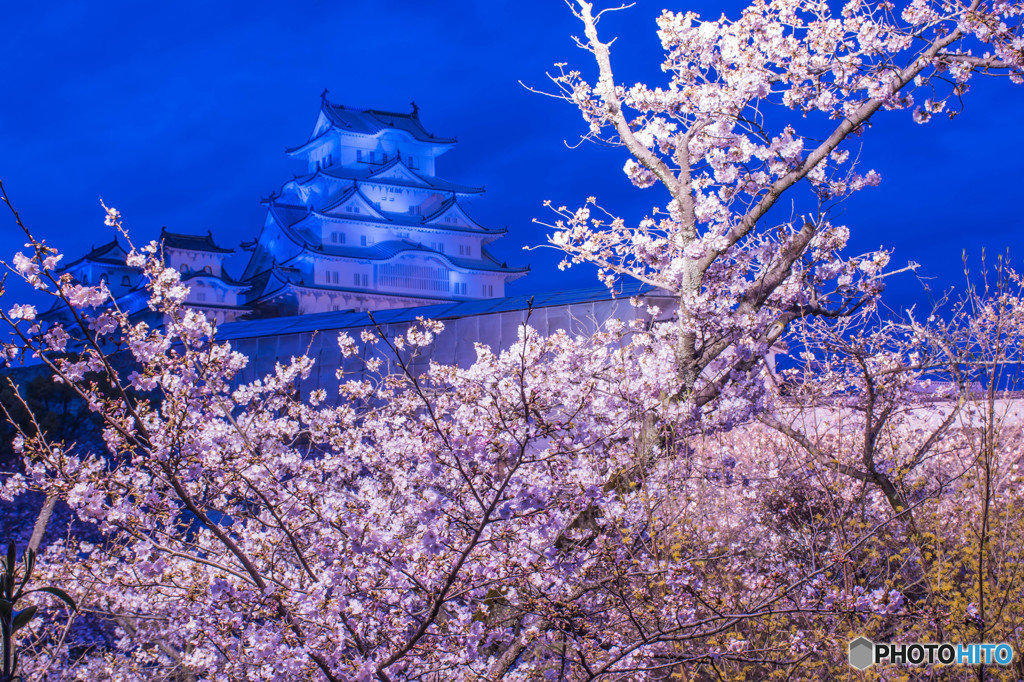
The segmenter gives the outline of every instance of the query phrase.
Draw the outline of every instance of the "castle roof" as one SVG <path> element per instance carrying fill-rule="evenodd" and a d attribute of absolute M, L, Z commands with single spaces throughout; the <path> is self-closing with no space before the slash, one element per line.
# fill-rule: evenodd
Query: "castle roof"
<path fill-rule="evenodd" d="M 285 237 L 308 253 L 313 255 L 364 261 L 387 261 L 402 253 L 415 253 L 426 254 L 442 260 L 459 269 L 479 272 L 500 273 L 517 277 L 524 275 L 529 271 L 529 267 L 519 268 L 510 268 L 500 263 L 482 248 L 480 259 L 458 257 L 427 248 L 423 244 L 404 239 L 383 241 L 364 247 L 316 243 L 305 238 L 302 234 L 285 223 L 272 209 L 271 212 Z M 302 256 L 299 254 L 285 262 L 286 263 Z"/>
<path fill-rule="evenodd" d="M 296 180 L 299 184 L 307 184 L 319 176 L 327 176 L 332 178 L 357 182 L 374 182 L 404 187 L 428 189 L 446 193 L 471 194 L 479 194 L 485 191 L 484 187 L 468 186 L 431 176 L 426 176 L 408 168 L 401 159 L 397 157 L 378 167 L 367 166 L 363 168 L 334 167 L 327 169 L 320 169 L 311 174 Z M 390 176 L 384 177 L 390 172 Z"/>
<path fill-rule="evenodd" d="M 530 268 L 512 268 L 504 267 L 484 251 L 483 257 L 479 259 L 457 257 L 428 248 L 422 244 L 406 240 L 388 240 L 366 247 L 356 247 L 341 245 L 328 245 L 308 250 L 315 256 L 323 256 L 364 261 L 388 261 L 401 254 L 416 253 L 437 258 L 460 270 L 509 274 L 525 274 Z"/>
<path fill-rule="evenodd" d="M 337 220 L 347 220 L 379 226 L 418 228 L 438 232 L 459 232 L 480 235 L 491 238 L 484 241 L 490 241 L 506 233 L 506 228 L 489 228 L 477 225 L 473 227 L 428 222 L 441 216 L 457 203 L 454 198 L 447 199 L 431 215 L 421 216 L 404 213 L 394 213 L 377 210 L 375 205 L 356 188 L 351 188 L 330 204 L 319 210 L 310 210 L 306 207 L 272 201 L 267 203 L 271 213 L 278 224 L 287 228 L 293 228 L 311 216 Z M 327 212 L 355 196 L 359 196 L 377 214 L 335 215 Z M 315 246 L 319 244 L 299 237 L 303 242 L 302 246 Z"/>
<path fill-rule="evenodd" d="M 211 230 L 205 236 L 170 232 L 164 227 L 162 227 L 160 241 L 166 247 L 187 250 L 208 252 L 215 253 L 233 253 L 234 249 L 227 249 L 214 244 Z"/>
<path fill-rule="evenodd" d="M 221 282 L 233 288 L 244 288 L 248 286 L 246 283 L 236 280 L 228 274 L 227 270 L 222 268 L 220 276 L 209 273 L 203 270 L 198 270 L 190 271 L 181 275 L 180 281 L 184 283 L 194 279 L 199 279 L 199 278 Z"/>
<path fill-rule="evenodd" d="M 323 137 L 332 129 L 358 135 L 375 136 L 384 131 L 389 130 L 404 132 L 418 141 L 439 146 L 450 147 L 457 142 L 457 138 L 441 138 L 427 131 L 418 118 L 418 108 L 414 107 L 412 113 L 404 113 L 370 109 L 357 109 L 334 104 L 328 101 L 325 93 L 321 98 L 321 120 L 331 124 L 325 128 L 318 124 L 310 138 L 305 143 L 285 150 L 291 155 L 302 150 Z"/>
<path fill-rule="evenodd" d="M 419 141 L 437 144 L 456 144 L 456 138 L 440 138 L 425 130 L 418 117 L 418 108 L 414 107 L 412 113 L 402 113 L 371 109 L 356 109 L 330 103 L 324 95 L 321 99 L 321 109 L 333 124 L 344 131 L 372 135 L 388 129 L 400 130 L 408 133 Z"/>
<path fill-rule="evenodd" d="M 323 206 L 319 210 L 308 206 L 307 215 L 315 213 L 322 215 L 327 215 L 327 212 L 332 210 L 353 199 L 357 199 L 356 204 L 368 212 L 366 216 L 379 221 L 387 221 L 387 219 L 376 203 L 370 200 L 359 188 L 358 184 L 354 184 L 340 193 L 334 200 Z M 364 218 L 361 214 L 360 218 Z"/>
<path fill-rule="evenodd" d="M 126 259 L 129 251 L 120 242 L 116 235 L 113 240 L 98 247 L 94 247 L 83 256 L 63 266 L 61 272 L 85 263 L 97 263 L 106 265 L 126 267 Z M 205 236 L 176 233 L 168 232 L 165 226 L 161 231 L 160 241 L 166 246 L 180 249 L 218 253 L 233 253 L 234 249 L 224 249 L 213 242 L 211 231 Z"/>
<path fill-rule="evenodd" d="M 79 264 L 89 262 L 126 267 L 126 258 L 129 252 L 119 243 L 119 238 L 115 236 L 115 238 L 110 242 L 97 247 L 93 247 L 87 254 L 63 266 L 59 271 L 65 271 Z"/>

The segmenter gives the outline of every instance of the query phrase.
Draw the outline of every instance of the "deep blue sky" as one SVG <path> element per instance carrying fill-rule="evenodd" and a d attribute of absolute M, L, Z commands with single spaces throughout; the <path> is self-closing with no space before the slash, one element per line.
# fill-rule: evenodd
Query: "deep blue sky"
<path fill-rule="evenodd" d="M 468 207 L 485 226 L 509 226 L 509 235 L 492 246 L 498 258 L 533 266 L 533 274 L 515 283 L 512 293 L 595 285 L 591 271 L 557 272 L 558 254 L 549 250 L 522 252 L 522 246 L 542 244 L 547 230 L 530 220 L 551 218 L 542 201 L 575 206 L 591 195 L 633 221 L 666 198 L 660 189 L 636 191 L 621 173 L 624 151 L 592 145 L 568 149 L 586 128 L 571 105 L 527 91 L 519 82 L 543 88 L 554 62 L 568 62 L 593 72 L 589 55 L 576 48 L 569 36 L 582 32 L 561 0 L 419 2 L 396 0 L 282 2 L 30 2 L 14 0 L 5 4 L 0 119 L 0 175 L 29 227 L 73 257 L 111 238 L 98 199 L 120 209 L 139 242 L 155 237 L 163 224 L 173 231 L 212 232 L 221 244 L 233 247 L 257 234 L 265 214 L 258 201 L 304 167 L 283 155 L 283 148 L 304 142 L 314 122 L 321 90 L 328 87 L 332 101 L 358 107 L 406 111 L 415 99 L 425 126 L 437 135 L 459 137 L 460 145 L 439 160 L 439 174 L 455 181 L 486 185 L 488 192 Z M 858 251 L 885 244 L 896 249 L 893 265 L 916 259 L 938 287 L 959 284 L 961 251 L 1024 253 L 1019 202 L 1024 152 L 1024 88 L 1001 81 L 978 80 L 960 117 L 918 127 L 906 112 L 882 114 L 866 137 L 861 163 L 882 173 L 883 186 L 862 192 L 842 208 Z M 620 81 L 653 83 L 662 78 L 655 20 L 665 2 L 640 0 L 636 7 L 601 22 L 606 36 L 619 35 L 613 54 Z M 890 303 L 898 306 L 920 298 L 920 285 L 910 276 L 890 286 Z M 742 3 L 700 0 L 671 7 L 734 15 Z M 5 259 L 23 243 L 11 220 L 0 220 Z"/>

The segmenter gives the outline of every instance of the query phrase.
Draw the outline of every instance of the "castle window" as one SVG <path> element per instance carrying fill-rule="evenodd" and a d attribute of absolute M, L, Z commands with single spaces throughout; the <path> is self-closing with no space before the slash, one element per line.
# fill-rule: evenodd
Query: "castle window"
<path fill-rule="evenodd" d="M 440 243 L 438 249 L 439 252 L 443 254 L 445 251 L 445 247 L 444 243 Z"/>
<path fill-rule="evenodd" d="M 121 285 L 124 286 L 130 286 L 130 278 L 127 274 L 122 277 Z"/>
<path fill-rule="evenodd" d="M 338 241 L 338 233 L 336 232 L 332 232 L 331 235 L 331 239 L 332 243 L 337 243 Z"/>
<path fill-rule="evenodd" d="M 186 273 L 190 270 L 187 264 L 182 264 L 179 269 L 182 274 Z"/>
<path fill-rule="evenodd" d="M 362 274 L 361 277 L 361 282 L 363 287 L 364 287 L 368 286 L 368 275 L 366 274 Z"/>
<path fill-rule="evenodd" d="M 203 272 L 207 273 L 208 274 L 212 274 L 212 270 L 211 266 L 208 265 L 203 267 Z"/>
<path fill-rule="evenodd" d="M 360 238 L 360 245 L 362 246 L 366 246 L 367 244 L 367 239 L 365 235 L 361 235 Z"/>
<path fill-rule="evenodd" d="M 356 158 L 357 162 L 361 162 L 363 161 L 362 154 L 362 150 L 357 149 L 356 152 Z"/>
<path fill-rule="evenodd" d="M 355 286 L 359 286 L 360 282 L 360 277 L 358 273 L 354 274 L 354 284 Z"/>
<path fill-rule="evenodd" d="M 451 290 L 448 269 L 415 264 L 406 262 L 401 263 L 388 263 L 374 266 L 375 285 L 386 288 L 400 288 L 408 290 L 422 290 L 442 292 L 447 292 Z M 363 286 L 368 286 L 368 275 L 363 274 L 361 278 Z"/>
<path fill-rule="evenodd" d="M 345 244 L 346 242 L 346 237 L 345 233 L 340 233 L 340 242 L 341 244 Z"/>
<path fill-rule="evenodd" d="M 415 157 L 410 156 L 408 157 L 407 158 L 408 162 L 408 166 L 411 170 L 417 168 Z"/>
<path fill-rule="evenodd" d="M 331 275 L 332 283 L 337 284 L 339 283 L 339 273 L 337 272 L 332 272 Z"/>
<path fill-rule="evenodd" d="M 387 153 L 385 151 L 383 154 L 383 163 L 385 164 L 387 163 L 389 158 Z"/>

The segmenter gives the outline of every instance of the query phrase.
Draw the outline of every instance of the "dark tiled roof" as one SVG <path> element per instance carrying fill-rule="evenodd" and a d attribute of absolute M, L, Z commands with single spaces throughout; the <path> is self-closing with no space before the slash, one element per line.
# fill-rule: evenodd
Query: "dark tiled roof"
<path fill-rule="evenodd" d="M 248 286 L 246 283 L 240 282 L 231 277 L 226 270 L 223 270 L 220 276 L 200 270 L 194 271 L 190 271 L 181 275 L 180 280 L 183 282 L 198 278 L 206 278 L 220 281 L 230 286 L 237 287 L 243 287 Z"/>
<path fill-rule="evenodd" d="M 427 223 L 441 216 L 442 215 L 454 206 L 457 206 L 457 202 L 454 197 L 450 197 L 440 204 L 436 210 L 432 213 L 423 217 L 424 223 Z M 465 210 L 459 206 L 460 211 L 465 215 Z"/>
<path fill-rule="evenodd" d="M 161 243 L 167 247 L 188 250 L 209 252 L 216 253 L 233 253 L 234 249 L 226 249 L 215 244 L 212 237 L 212 232 L 208 232 L 206 236 L 176 233 L 169 232 L 165 227 L 161 229 Z"/>
<path fill-rule="evenodd" d="M 470 270 L 489 272 L 514 273 L 526 272 L 529 268 L 518 269 L 503 267 L 493 259 L 488 257 L 481 259 L 458 258 L 407 240 L 388 240 L 364 247 L 333 245 L 325 246 L 313 252 L 324 255 L 363 260 L 379 261 L 388 260 L 401 253 L 419 253 L 433 256 L 446 261 L 458 268 Z"/>
<path fill-rule="evenodd" d="M 428 248 L 422 244 L 406 240 L 388 240 L 364 247 L 350 246 L 312 242 L 283 220 L 275 210 L 275 206 L 271 205 L 270 212 L 286 237 L 301 248 L 315 254 L 363 260 L 387 260 L 402 252 L 424 252 L 445 260 L 455 267 L 471 270 L 522 275 L 529 271 L 529 267 L 519 268 L 511 268 L 501 265 L 484 251 L 482 259 L 460 258 Z"/>
<path fill-rule="evenodd" d="M 355 183 L 345 189 L 341 192 L 329 202 L 323 205 L 318 212 L 326 212 L 336 208 L 357 194 L 369 207 L 373 207 L 376 210 L 375 204 L 361 192 Z"/>
<path fill-rule="evenodd" d="M 400 113 L 369 109 L 361 110 L 333 104 L 324 97 L 322 101 L 322 109 L 334 125 L 345 131 L 373 135 L 383 130 L 389 129 L 405 131 L 419 141 L 444 145 L 450 145 L 456 142 L 456 138 L 440 138 L 427 131 L 419 121 L 417 109 L 410 113 Z"/>
<path fill-rule="evenodd" d="M 64 271 L 81 263 L 88 262 L 97 262 L 112 265 L 126 266 L 125 259 L 128 252 L 120 243 L 116 236 L 111 242 L 93 248 L 85 255 L 63 266 L 59 271 Z"/>
<path fill-rule="evenodd" d="M 342 219 L 379 226 L 420 228 L 440 232 L 458 232 L 484 236 L 506 235 L 506 228 L 469 227 L 444 224 L 427 224 L 427 220 L 436 217 L 455 204 L 455 199 L 448 199 L 436 210 L 427 217 L 404 213 L 395 213 L 378 209 L 375 203 L 366 198 L 356 187 L 346 190 L 319 210 L 310 212 L 307 207 L 290 205 L 278 202 L 268 202 L 270 211 L 279 224 L 288 227 L 293 226 L 312 215 L 318 215 L 327 218 Z M 374 210 L 379 212 L 383 219 L 370 215 L 358 214 L 335 215 L 327 213 L 357 194 Z"/>

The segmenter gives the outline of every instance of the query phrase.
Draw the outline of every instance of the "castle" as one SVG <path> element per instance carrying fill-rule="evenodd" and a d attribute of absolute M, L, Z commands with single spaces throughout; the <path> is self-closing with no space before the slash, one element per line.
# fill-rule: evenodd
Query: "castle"
<path fill-rule="evenodd" d="M 216 244 L 211 233 L 203 236 L 162 231 L 159 239 L 166 263 L 177 270 L 190 289 L 186 303 L 219 323 L 340 311 L 362 312 L 504 297 L 506 284 L 529 271 L 496 261 L 486 246 L 506 232 L 477 224 L 461 203 L 464 198 L 481 194 L 485 190 L 452 182 L 436 175 L 436 158 L 455 147 L 456 139 L 436 137 L 422 126 L 415 103 L 410 113 L 353 109 L 331 103 L 323 92 L 317 119 L 308 140 L 286 153 L 307 163 L 307 173 L 289 181 L 264 201 L 268 211 L 258 238 L 240 245 L 250 258 L 237 280 L 225 269 L 225 259 L 236 251 Z M 142 273 L 125 266 L 126 248 L 115 238 L 63 268 L 83 285 L 105 282 L 119 308 L 138 318 L 149 314 Z M 57 308 L 44 315 L 50 319 L 62 319 Z"/>
<path fill-rule="evenodd" d="M 240 245 L 248 263 L 237 279 L 228 272 L 225 261 L 237 251 L 217 244 L 212 234 L 192 235 L 161 230 L 159 241 L 163 258 L 190 288 L 185 304 L 218 323 L 217 336 L 250 359 L 238 380 L 255 381 L 295 355 L 307 355 L 316 361 L 310 376 L 300 383 L 304 394 L 320 388 L 335 393 L 342 380 L 337 370 L 359 374 L 374 351 L 363 348 L 355 357 L 341 358 L 336 345 L 337 332 L 347 331 L 359 339 L 359 331 L 373 326 L 386 338 L 401 336 L 420 318 L 442 321 L 445 327 L 427 352 L 412 359 L 411 371 L 422 372 L 430 361 L 467 366 L 475 361 L 480 343 L 498 351 L 516 342 L 524 323 L 547 335 L 561 329 L 574 334 L 590 333 L 609 319 L 648 319 L 647 305 L 634 306 L 629 299 L 639 296 L 671 317 L 674 303 L 665 293 L 636 282 L 622 282 L 613 297 L 606 286 L 582 290 L 509 296 L 504 286 L 529 271 L 500 263 L 487 252 L 487 245 L 506 232 L 481 226 L 466 211 L 460 200 L 483 193 L 483 189 L 456 184 L 436 176 L 436 157 L 455 147 L 455 138 L 437 138 L 422 127 L 415 104 L 410 114 L 353 109 L 329 103 L 325 92 L 310 139 L 286 153 L 307 163 L 307 171 L 264 200 L 268 212 L 258 238 Z M 133 318 L 159 326 L 163 321 L 149 306 L 143 273 L 126 265 L 126 247 L 116 238 L 62 268 L 78 282 L 94 285 L 104 280 L 117 306 Z M 69 321 L 67 309 L 55 307 L 40 317 L 49 321 Z"/>

